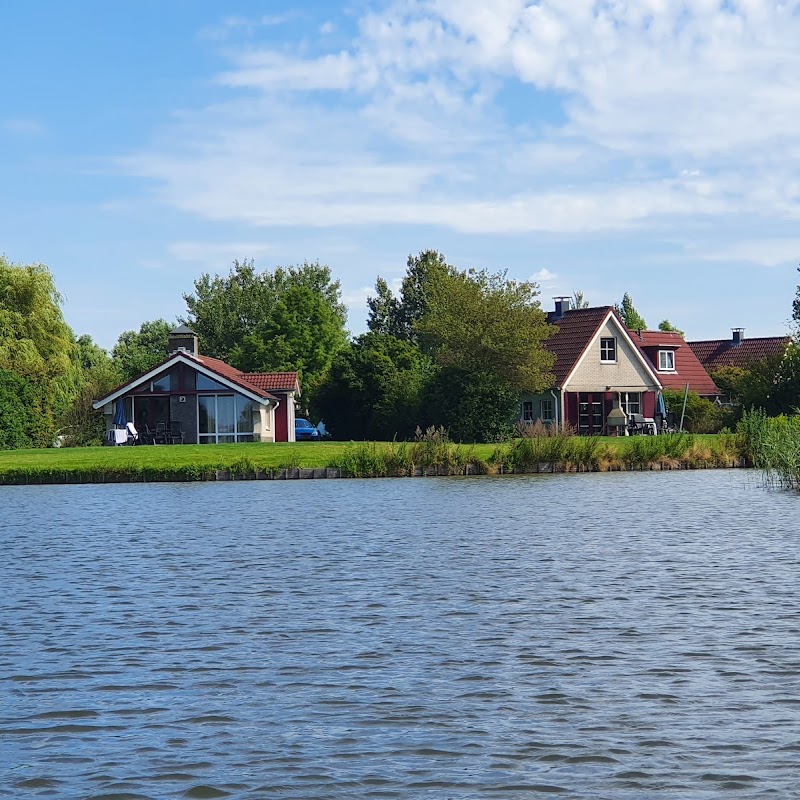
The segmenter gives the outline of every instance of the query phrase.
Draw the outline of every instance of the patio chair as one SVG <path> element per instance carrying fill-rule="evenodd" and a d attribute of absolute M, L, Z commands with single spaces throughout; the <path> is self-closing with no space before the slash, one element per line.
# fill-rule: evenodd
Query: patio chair
<path fill-rule="evenodd" d="M 141 444 L 147 444 L 151 445 L 155 443 L 155 431 L 149 427 L 149 425 L 145 423 L 144 428 L 139 435 L 139 440 Z"/>
<path fill-rule="evenodd" d="M 169 443 L 174 444 L 184 444 L 184 435 L 182 429 L 182 425 L 180 421 L 171 420 L 168 425 L 167 436 Z"/>
<path fill-rule="evenodd" d="M 133 422 L 126 423 L 127 439 L 127 445 L 135 445 L 139 443 L 139 435 L 135 427 Z"/>
<path fill-rule="evenodd" d="M 166 423 L 164 422 L 156 422 L 156 429 L 154 437 L 154 444 L 167 444 L 168 440 L 167 435 L 168 435 Z"/>

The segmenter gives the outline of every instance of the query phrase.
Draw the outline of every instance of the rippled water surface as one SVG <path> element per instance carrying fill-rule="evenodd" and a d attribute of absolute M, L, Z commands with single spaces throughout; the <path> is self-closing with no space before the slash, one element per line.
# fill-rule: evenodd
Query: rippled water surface
<path fill-rule="evenodd" d="M 0 796 L 74 798 L 536 798 L 541 797 L 612 798 L 799 797 L 800 778 L 800 619 L 799 576 L 800 496 L 762 490 L 747 472 L 724 471 L 489 478 L 0 488 Z"/>

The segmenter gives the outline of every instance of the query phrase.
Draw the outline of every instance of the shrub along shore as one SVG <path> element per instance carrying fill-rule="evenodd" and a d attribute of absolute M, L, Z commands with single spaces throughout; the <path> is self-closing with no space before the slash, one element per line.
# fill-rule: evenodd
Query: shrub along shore
<path fill-rule="evenodd" d="M 742 467 L 750 465 L 752 458 L 747 449 L 754 440 L 740 433 L 709 435 L 674 434 L 654 437 L 641 436 L 625 438 L 571 436 L 563 434 L 517 438 L 498 444 L 463 445 L 450 442 L 441 431 L 430 431 L 415 442 L 350 442 L 102 447 L 0 451 L 0 484 L 91 483 L 347 477 L 409 477 L 421 475 L 485 475 L 542 472 L 597 471 Z"/>

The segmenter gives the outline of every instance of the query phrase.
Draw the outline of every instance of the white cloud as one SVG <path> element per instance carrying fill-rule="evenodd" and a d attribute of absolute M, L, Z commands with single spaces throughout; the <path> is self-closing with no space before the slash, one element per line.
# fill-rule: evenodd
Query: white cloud
<path fill-rule="evenodd" d="M 531 280 L 541 283 L 550 283 L 560 278 L 557 274 L 552 272 L 546 268 L 542 268 L 532 276 Z"/>
<path fill-rule="evenodd" d="M 766 238 L 733 242 L 721 248 L 702 253 L 701 258 L 706 261 L 737 262 L 750 263 L 766 267 L 784 266 L 800 262 L 800 238 Z"/>
<path fill-rule="evenodd" d="M 735 216 L 756 226 L 800 217 L 800 41 L 800 0 L 697 0 L 691 4 L 654 0 L 539 0 L 498 0 L 489 7 L 483 0 L 399 0 L 358 20 L 358 33 L 346 48 L 327 51 L 324 38 L 275 47 L 250 45 L 237 51 L 231 66 L 216 81 L 233 92 L 230 101 L 183 115 L 150 149 L 122 160 L 125 169 L 153 181 L 163 202 L 206 219 L 242 222 L 255 226 L 437 225 L 464 233 L 549 233 L 583 235 L 685 224 L 700 225 Z M 530 94 L 515 104 L 502 93 L 521 86 Z M 226 22 L 229 30 L 247 27 L 239 18 Z"/>

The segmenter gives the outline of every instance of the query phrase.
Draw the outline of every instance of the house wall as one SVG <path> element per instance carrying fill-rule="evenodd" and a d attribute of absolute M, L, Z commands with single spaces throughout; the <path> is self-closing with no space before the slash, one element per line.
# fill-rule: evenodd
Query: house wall
<path fill-rule="evenodd" d="M 175 421 L 180 422 L 184 438 L 184 442 L 194 444 L 198 442 L 197 433 L 197 400 L 195 395 L 176 395 L 172 394 L 169 399 L 170 405 L 170 422 Z M 184 397 L 184 402 L 180 402 L 180 397 Z"/>
<path fill-rule="evenodd" d="M 521 398 L 518 421 L 525 422 L 524 415 L 525 403 L 528 402 L 532 403 L 533 417 L 531 421 L 534 423 L 541 418 L 541 400 L 551 401 L 553 408 L 553 424 L 561 421 L 560 400 L 560 394 L 558 391 L 554 392 L 555 398 L 549 391 L 541 394 L 524 393 Z"/>
<path fill-rule="evenodd" d="M 275 442 L 275 415 L 274 404 L 267 406 L 260 406 L 257 412 L 257 418 L 254 422 L 254 434 L 256 438 L 262 442 Z"/>
<path fill-rule="evenodd" d="M 658 387 L 641 362 L 641 355 L 625 339 L 620 329 L 609 320 L 600 330 L 593 340 L 564 389 L 573 392 L 587 392 L 620 388 L 632 391 L 656 391 Z M 600 338 L 613 337 L 617 340 L 617 363 L 600 363 Z"/>

